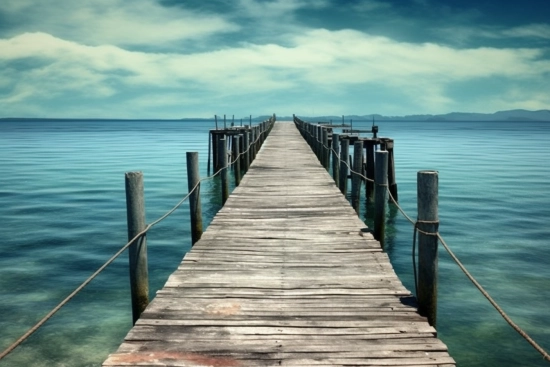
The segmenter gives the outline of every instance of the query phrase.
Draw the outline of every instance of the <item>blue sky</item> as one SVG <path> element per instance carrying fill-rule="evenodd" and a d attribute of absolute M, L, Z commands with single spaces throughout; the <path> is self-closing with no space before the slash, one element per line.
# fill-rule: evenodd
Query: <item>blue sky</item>
<path fill-rule="evenodd" d="M 156 118 L 211 117 L 215 114 L 239 117 L 276 113 L 280 115 L 360 115 L 377 113 L 389 116 L 426 113 L 475 112 L 487 113 L 518 108 L 533 110 L 550 109 L 550 1 L 546 0 L 339 0 L 0 0 L 0 117 L 63 117 Z"/>

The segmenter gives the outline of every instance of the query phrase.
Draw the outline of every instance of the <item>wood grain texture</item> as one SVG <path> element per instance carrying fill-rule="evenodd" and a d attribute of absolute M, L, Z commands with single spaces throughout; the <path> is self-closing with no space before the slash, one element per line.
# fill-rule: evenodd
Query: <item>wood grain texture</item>
<path fill-rule="evenodd" d="M 109 356 L 102 366 L 411 366 L 456 366 L 444 344 L 434 336 L 436 332 L 417 311 L 416 301 L 395 274 L 387 256 L 369 232 L 362 231 L 365 226 L 340 192 L 292 123 L 277 123 L 244 177 L 210 225 L 138 320 L 117 351 Z"/>

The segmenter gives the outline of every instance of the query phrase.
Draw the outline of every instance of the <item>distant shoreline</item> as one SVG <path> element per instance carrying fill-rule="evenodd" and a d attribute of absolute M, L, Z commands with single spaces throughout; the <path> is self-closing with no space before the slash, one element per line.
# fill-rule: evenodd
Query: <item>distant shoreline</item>
<path fill-rule="evenodd" d="M 386 121 L 403 122 L 550 122 L 550 110 L 546 110 L 532 111 L 520 109 L 515 110 L 501 111 L 493 113 L 475 113 L 453 112 L 445 114 L 422 114 L 399 116 L 386 116 L 378 114 L 360 115 L 351 115 L 337 116 L 333 115 L 307 116 L 299 114 L 297 116 L 306 121 L 315 122 L 325 122 L 333 121 L 336 125 L 341 121 L 348 122 L 351 120 L 357 122 L 382 122 Z M 214 122 L 216 118 L 200 118 L 196 117 L 173 119 L 159 119 L 149 118 L 143 119 L 113 118 L 36 118 L 14 117 L 0 118 L 0 121 L 33 121 L 37 122 L 60 121 L 179 121 L 183 122 L 188 121 L 197 121 Z M 252 118 L 252 122 L 260 122 L 265 120 L 272 116 L 265 115 Z M 292 116 L 279 116 L 277 120 L 292 120 Z M 233 119 L 226 119 L 226 124 L 232 121 L 240 124 L 241 118 Z M 248 116 L 246 119 L 242 119 L 243 123 L 250 121 Z M 218 123 L 224 120 L 218 115 Z"/>

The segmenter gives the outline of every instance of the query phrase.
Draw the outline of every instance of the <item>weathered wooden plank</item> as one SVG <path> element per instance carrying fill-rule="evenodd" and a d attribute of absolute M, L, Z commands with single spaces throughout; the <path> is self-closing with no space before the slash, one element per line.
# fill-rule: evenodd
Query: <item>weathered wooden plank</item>
<path fill-rule="evenodd" d="M 241 182 L 190 252 L 184 258 L 126 337 L 120 348 L 105 361 L 104 366 L 407 366 L 455 366 L 445 344 L 435 337 L 435 331 L 417 311 L 415 300 L 397 277 L 387 256 L 348 203 L 291 124 L 277 124 Z"/>

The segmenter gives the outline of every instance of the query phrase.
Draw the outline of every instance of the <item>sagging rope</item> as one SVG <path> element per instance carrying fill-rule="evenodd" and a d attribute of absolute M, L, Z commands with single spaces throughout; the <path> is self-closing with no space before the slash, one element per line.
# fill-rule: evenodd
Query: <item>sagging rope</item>
<path fill-rule="evenodd" d="M 425 235 L 436 236 L 452 259 L 480 292 L 491 304 L 509 325 L 521 336 L 536 350 L 543 356 L 543 359 L 550 362 L 550 354 L 544 350 L 541 346 L 514 322 L 464 266 L 452 251 L 439 232 L 431 233 L 420 230 L 417 225 L 423 221 L 415 221 L 411 219 L 392 196 L 391 192 L 387 189 L 390 198 L 392 202 L 409 222 L 414 226 L 413 237 L 413 247 L 412 251 L 413 263 L 413 268 L 416 294 L 418 294 L 416 255 L 416 242 L 417 232 Z M 368 178 L 360 173 L 353 171 L 346 160 L 339 160 L 347 166 L 351 173 L 358 175 L 367 181 L 374 182 L 374 180 Z M 338 156 L 338 152 L 335 151 L 333 147 L 328 147 L 307 130 L 302 129 L 312 137 L 326 149 L 329 149 Z"/>
<path fill-rule="evenodd" d="M 145 227 L 142 231 L 137 234 L 89 277 L 63 300 L 24 334 L 1 353 L 0 354 L 0 361 L 4 358 L 39 329 L 44 324 L 93 280 L 106 268 L 137 240 L 146 235 L 149 230 L 175 212 L 189 197 L 200 185 L 201 182 L 212 179 L 225 169 L 226 169 L 233 165 L 239 157 L 249 151 L 253 144 L 256 144 L 259 140 L 262 134 L 268 133 L 269 129 L 258 135 L 257 139 L 250 144 L 247 150 L 238 155 L 232 162 L 221 168 L 215 173 L 198 181 L 196 185 L 188 192 L 186 196 L 182 199 L 171 209 L 162 216 Z"/>

